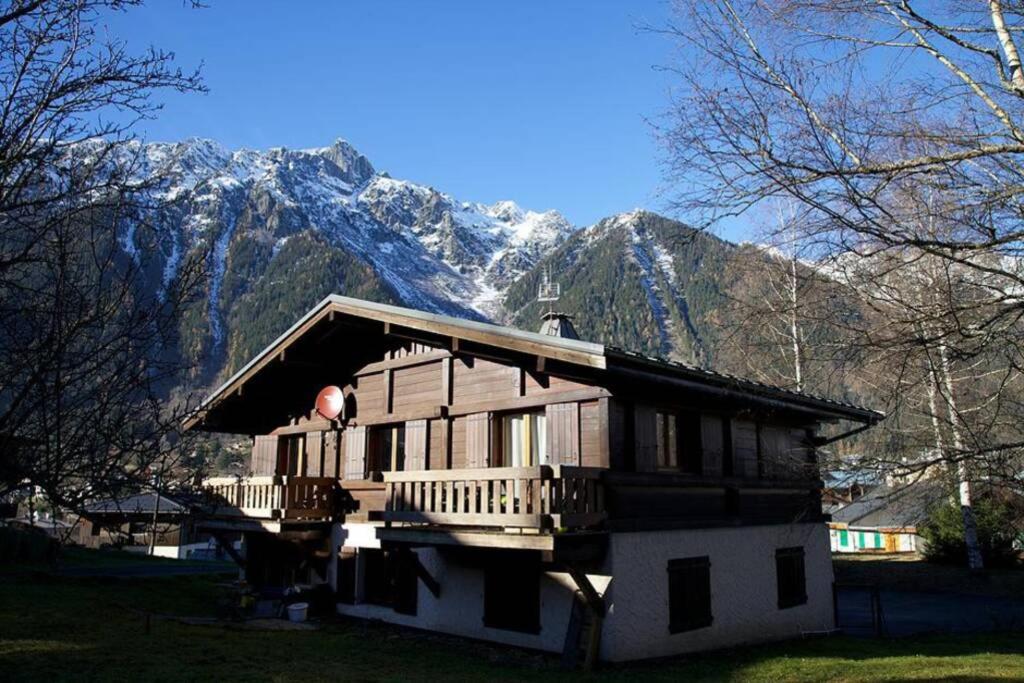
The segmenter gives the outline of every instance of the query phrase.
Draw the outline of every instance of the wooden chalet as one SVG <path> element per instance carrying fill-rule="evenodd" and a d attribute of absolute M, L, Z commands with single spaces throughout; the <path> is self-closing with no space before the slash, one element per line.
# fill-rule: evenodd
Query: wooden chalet
<path fill-rule="evenodd" d="M 246 572 L 254 582 L 324 581 L 337 592 L 338 612 L 552 651 L 575 658 L 619 660 L 665 655 L 833 628 L 831 562 L 815 453 L 821 423 L 842 421 L 862 429 L 883 417 L 877 412 L 576 339 L 567 317 L 549 313 L 539 334 L 337 296 L 327 297 L 212 394 L 187 423 L 193 429 L 253 436 L 251 477 L 209 480 L 209 528 L 246 532 Z M 344 409 L 332 420 L 313 410 L 318 392 L 331 385 L 341 388 Z"/>

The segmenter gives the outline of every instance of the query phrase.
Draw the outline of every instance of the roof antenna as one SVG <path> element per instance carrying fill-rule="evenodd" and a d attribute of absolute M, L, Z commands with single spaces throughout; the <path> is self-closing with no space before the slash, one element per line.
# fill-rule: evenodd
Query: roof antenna
<path fill-rule="evenodd" d="M 542 278 L 538 291 L 537 301 L 541 303 L 548 303 L 547 311 L 541 315 L 542 321 L 540 333 L 544 335 L 573 339 L 579 339 L 579 335 L 575 329 L 568 314 L 561 312 L 555 312 L 554 303 L 559 301 L 561 293 L 560 284 L 551 280 L 550 265 L 546 265 L 542 274 Z"/>
<path fill-rule="evenodd" d="M 554 314 L 553 304 L 560 299 L 560 284 L 551 281 L 550 265 L 546 265 L 542 275 L 542 280 L 539 286 L 538 296 L 537 300 L 541 303 L 548 303 L 548 314 Z"/>

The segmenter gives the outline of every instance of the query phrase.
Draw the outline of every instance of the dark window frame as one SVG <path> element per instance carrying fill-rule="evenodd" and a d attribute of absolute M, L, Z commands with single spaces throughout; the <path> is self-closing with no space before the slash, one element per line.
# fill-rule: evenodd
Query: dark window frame
<path fill-rule="evenodd" d="M 713 622 L 712 598 L 709 555 L 669 560 L 667 568 L 668 581 L 669 629 L 670 635 L 709 627 Z"/>
<path fill-rule="evenodd" d="M 785 609 L 805 604 L 807 603 L 805 552 L 803 547 L 778 548 L 775 553 L 775 561 L 777 585 L 778 609 Z"/>

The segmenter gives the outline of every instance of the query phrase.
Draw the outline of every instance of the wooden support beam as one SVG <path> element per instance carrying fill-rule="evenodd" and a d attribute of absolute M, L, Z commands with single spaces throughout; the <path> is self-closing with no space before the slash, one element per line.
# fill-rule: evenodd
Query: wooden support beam
<path fill-rule="evenodd" d="M 590 609 L 597 615 L 603 616 L 606 611 L 606 607 L 604 599 L 595 589 L 584 572 L 574 565 L 565 565 L 568 572 L 585 598 Z"/>

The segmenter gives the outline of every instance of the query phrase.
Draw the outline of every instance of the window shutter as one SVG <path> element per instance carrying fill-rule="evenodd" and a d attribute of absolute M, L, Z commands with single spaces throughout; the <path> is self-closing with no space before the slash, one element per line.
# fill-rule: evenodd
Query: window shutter
<path fill-rule="evenodd" d="M 323 476 L 323 432 L 315 431 L 306 434 L 305 443 L 306 452 L 305 463 L 305 476 L 314 477 L 318 477 Z"/>
<path fill-rule="evenodd" d="M 804 561 L 804 549 L 800 547 L 792 547 L 790 548 L 781 548 L 776 551 L 776 563 L 778 606 L 781 609 L 807 603 L 805 570 Z"/>
<path fill-rule="evenodd" d="M 364 425 L 349 429 L 345 437 L 346 452 L 345 463 L 345 479 L 349 480 L 358 479 L 365 479 L 366 475 L 365 465 L 367 429 Z"/>
<path fill-rule="evenodd" d="M 637 404 L 635 408 L 635 458 L 637 471 L 644 472 L 656 471 L 657 467 L 657 414 L 654 408 L 650 406 Z"/>
<path fill-rule="evenodd" d="M 252 473 L 258 476 L 275 474 L 275 469 L 277 461 L 278 443 L 278 437 L 273 435 L 263 435 L 254 437 L 253 454 L 251 465 Z"/>
<path fill-rule="evenodd" d="M 580 465 L 580 424 L 579 403 L 571 403 L 551 404 L 546 407 L 546 420 L 548 461 L 552 464 Z"/>
<path fill-rule="evenodd" d="M 722 419 L 714 415 L 702 415 L 700 424 L 702 448 L 702 470 L 703 474 L 714 477 L 722 476 L 723 454 L 723 434 Z"/>
<path fill-rule="evenodd" d="M 323 461 L 322 476 L 326 477 L 335 478 L 339 476 L 338 460 L 339 452 L 339 432 L 335 430 L 323 432 Z"/>
<path fill-rule="evenodd" d="M 754 478 L 758 477 L 758 439 L 756 423 L 747 420 L 735 419 L 733 426 L 734 474 L 739 477 Z"/>
<path fill-rule="evenodd" d="M 713 621 L 711 605 L 710 564 L 708 556 L 669 560 L 668 565 L 669 587 L 669 633 L 676 633 L 710 626 Z"/>
<path fill-rule="evenodd" d="M 405 470 L 423 470 L 427 468 L 426 459 L 428 436 L 427 420 L 406 421 L 405 426 Z"/>
<path fill-rule="evenodd" d="M 466 431 L 466 460 L 468 468 L 484 468 L 489 466 L 490 458 L 490 426 L 491 418 L 489 413 L 478 413 L 467 416 Z"/>

